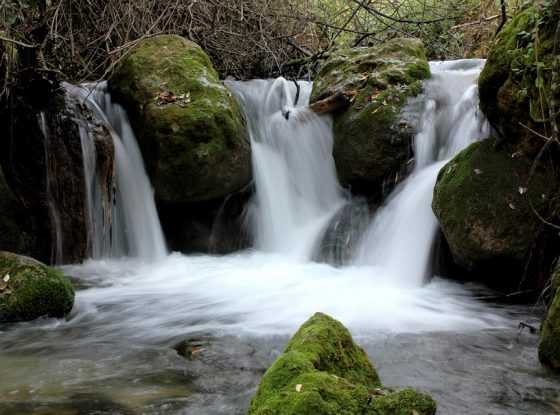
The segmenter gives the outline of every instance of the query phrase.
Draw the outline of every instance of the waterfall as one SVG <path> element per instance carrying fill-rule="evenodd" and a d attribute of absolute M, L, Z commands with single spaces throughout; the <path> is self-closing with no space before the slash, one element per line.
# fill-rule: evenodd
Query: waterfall
<path fill-rule="evenodd" d="M 247 119 L 252 151 L 253 173 L 257 192 L 251 202 L 250 211 L 251 227 L 255 245 L 259 250 L 281 253 L 302 259 L 311 259 L 319 248 L 321 238 L 332 217 L 349 201 L 338 181 L 332 152 L 333 142 L 331 116 L 320 116 L 307 109 L 313 83 L 300 81 L 296 84 L 283 78 L 272 80 L 256 80 L 245 82 L 227 82 L 243 108 Z"/>
<path fill-rule="evenodd" d="M 164 257 L 167 251 L 154 200 L 154 196 L 134 134 L 125 111 L 121 106 L 112 102 L 106 82 L 76 86 L 64 83 L 67 94 L 85 104 L 105 126 L 109 131 L 113 140 L 115 155 L 115 172 L 116 182 L 108 201 L 103 199 L 104 195 L 97 170 L 96 149 L 93 135 L 87 130 L 88 126 L 87 120 L 79 124 L 83 155 L 85 183 L 87 194 L 86 200 L 88 216 L 92 258 L 131 256 L 146 259 L 155 259 Z"/>
<path fill-rule="evenodd" d="M 44 150 L 46 186 L 46 198 L 51 226 L 51 239 L 53 243 L 51 249 L 51 262 L 55 264 L 61 264 L 63 261 L 63 235 L 59 209 L 53 195 L 53 189 L 57 187 L 56 180 L 56 175 L 53 166 L 53 158 L 49 147 L 50 141 L 50 136 L 45 113 L 41 111 L 38 115 L 38 122 L 42 134 Z"/>
<path fill-rule="evenodd" d="M 425 277 L 430 274 L 429 264 L 432 247 L 437 230 L 437 222 L 431 208 L 433 191 L 439 171 L 450 158 L 476 140 L 488 137 L 490 126 L 478 109 L 478 93 L 476 83 L 479 74 L 484 64 L 483 60 L 461 60 L 457 61 L 431 63 L 432 78 L 424 83 L 424 107 L 420 130 L 414 140 L 415 162 L 411 175 L 395 189 L 373 219 L 366 232 L 356 254 L 355 260 L 356 264 L 381 266 L 388 279 L 411 284 L 421 284 Z"/>

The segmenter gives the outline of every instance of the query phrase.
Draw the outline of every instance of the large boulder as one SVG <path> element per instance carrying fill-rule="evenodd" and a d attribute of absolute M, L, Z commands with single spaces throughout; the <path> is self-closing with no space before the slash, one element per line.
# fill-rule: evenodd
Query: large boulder
<path fill-rule="evenodd" d="M 208 56 L 197 44 L 175 35 L 161 35 L 144 40 L 123 59 L 110 80 L 109 86 L 115 98 L 126 106 L 141 148 L 155 189 L 157 201 L 170 204 L 189 203 L 217 199 L 240 189 L 250 181 L 250 148 L 241 110 L 230 92 L 222 83 Z"/>
<path fill-rule="evenodd" d="M 512 147 L 496 147 L 496 139 L 487 139 L 473 144 L 460 153 L 440 170 L 434 192 L 433 209 L 438 219 L 454 259 L 456 263 L 471 271 L 495 271 L 491 283 L 497 283 L 500 278 L 506 279 L 512 286 L 519 281 L 528 254 L 538 234 L 542 223 L 537 214 L 547 219 L 549 202 L 555 196 L 556 182 L 549 171 L 543 165 L 537 165 L 531 177 L 533 161 L 513 153 Z"/>
<path fill-rule="evenodd" d="M 550 134 L 550 120 L 548 103 L 554 98 L 558 103 L 560 99 L 560 88 L 557 81 L 552 82 L 552 67 L 556 64 L 557 71 L 560 64 L 560 55 L 554 53 L 554 39 L 558 21 L 560 17 L 560 1 L 536 1 L 525 3 L 525 8 L 504 26 L 490 52 L 486 65 L 479 78 L 479 89 L 481 109 L 500 134 L 502 139 L 516 144 L 522 152 L 532 155 L 539 151 L 544 142 L 538 134 Z M 560 123 L 560 115 L 557 111 L 555 118 Z"/>
<path fill-rule="evenodd" d="M 0 322 L 28 321 L 44 316 L 61 318 L 71 311 L 74 301 L 74 291 L 70 282 L 62 273 L 39 262 L 34 259 L 2 251 L 0 255 Z"/>
<path fill-rule="evenodd" d="M 324 314 L 317 313 L 308 320 L 291 339 L 285 351 L 266 372 L 248 410 L 249 415 L 373 415 L 436 414 L 436 404 L 430 397 L 408 389 L 397 392 L 393 392 L 383 388 L 376 371 L 368 359 L 363 349 L 356 345 L 347 329 L 339 322 Z"/>
<path fill-rule="evenodd" d="M 420 93 L 422 89 L 422 81 L 430 76 L 430 70 L 422 43 L 415 39 L 395 39 L 376 47 L 344 49 L 333 52 L 323 64 L 314 82 L 311 103 L 316 102 L 339 93 L 354 97 L 348 109 L 334 113 L 334 147 L 333 152 L 340 180 L 345 185 L 350 185 L 354 192 L 370 195 L 380 194 L 384 180 L 392 178 L 399 173 L 410 157 L 410 142 L 415 131 L 405 118 L 402 110 L 408 99 Z"/>

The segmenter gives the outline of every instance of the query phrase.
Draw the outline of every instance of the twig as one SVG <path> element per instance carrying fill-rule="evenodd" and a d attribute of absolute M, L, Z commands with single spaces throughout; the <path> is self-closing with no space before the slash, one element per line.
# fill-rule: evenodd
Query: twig
<path fill-rule="evenodd" d="M 35 48 L 38 46 L 26 43 L 14 39 L 3 37 L 5 36 L 0 36 L 0 40 L 16 44 L 16 45 L 27 48 Z"/>
<path fill-rule="evenodd" d="M 496 35 L 499 33 L 505 24 L 507 20 L 507 15 L 506 4 L 505 0 L 500 0 L 501 11 L 501 15 L 502 19 L 496 31 Z"/>

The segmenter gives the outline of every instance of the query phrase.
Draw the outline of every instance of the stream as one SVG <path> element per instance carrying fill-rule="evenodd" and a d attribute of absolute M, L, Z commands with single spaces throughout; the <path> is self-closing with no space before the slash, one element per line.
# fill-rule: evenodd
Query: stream
<path fill-rule="evenodd" d="M 521 321 L 537 327 L 544 313 L 539 307 L 503 305 L 489 300 L 496 295 L 481 286 L 450 281 L 435 275 L 431 268 L 437 223 L 430 206 L 436 177 L 445 162 L 471 143 L 488 135 L 490 127 L 478 109 L 476 81 L 485 61 L 465 60 L 431 64 L 432 78 L 425 82 L 414 146 L 414 162 L 407 179 L 398 184 L 372 218 L 363 204 L 339 184 L 333 157 L 332 119 L 307 110 L 313 83 L 279 79 L 226 83 L 244 109 L 251 141 L 255 192 L 249 204 L 247 221 L 253 243 L 251 249 L 223 256 L 167 253 L 150 185 L 126 112 L 112 101 L 105 85 L 66 86 L 67 93 L 84 101 L 111 130 L 117 153 L 115 201 L 109 208 L 96 199 L 95 160 L 87 132 L 82 133 L 92 246 L 91 258 L 82 264 L 60 266 L 77 288 L 74 310 L 66 320 L 46 319 L 0 326 L 0 414 L 87 415 L 118 414 L 244 414 L 264 372 L 281 353 L 292 333 L 315 312 L 322 311 L 341 321 L 372 359 L 385 386 L 400 388 L 410 386 L 432 395 L 438 404 L 438 414 L 560 414 L 560 378 L 543 369 L 537 359 L 538 334 L 518 327 Z M 110 208 L 114 222 L 109 233 L 104 226 Z"/>

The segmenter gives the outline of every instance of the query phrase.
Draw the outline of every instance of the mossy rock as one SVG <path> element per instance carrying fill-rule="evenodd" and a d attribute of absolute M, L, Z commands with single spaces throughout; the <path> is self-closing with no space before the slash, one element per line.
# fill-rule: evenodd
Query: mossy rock
<path fill-rule="evenodd" d="M 392 415 L 421 415 L 436 414 L 436 403 L 428 396 L 408 389 L 396 393 L 382 388 L 377 372 L 368 359 L 365 351 L 355 344 L 349 332 L 341 323 L 322 313 L 316 313 L 297 332 L 290 341 L 285 351 L 268 370 L 264 376 L 249 409 L 249 415 L 353 415 L 361 414 Z"/>
<path fill-rule="evenodd" d="M 435 187 L 432 207 L 438 219 L 455 261 L 460 265 L 471 271 L 483 271 L 491 265 L 503 271 L 499 274 L 507 274 L 511 284 L 516 284 L 516 278 L 521 276 L 524 262 L 539 231 L 541 223 L 535 212 L 539 213 L 546 218 L 549 202 L 556 193 L 556 182 L 548 171 L 542 167 L 537 168 L 529 182 L 530 173 L 533 161 L 512 152 L 511 147 L 497 148 L 495 139 L 487 139 L 471 145 L 460 153 L 441 169 Z M 508 272 L 517 269 L 517 276 Z"/>
<path fill-rule="evenodd" d="M 542 364 L 556 371 L 560 372 L 560 292 L 556 289 L 556 293 L 549 308 L 546 316 L 541 326 L 540 335 L 540 339 L 538 351 L 539 359 Z"/>
<path fill-rule="evenodd" d="M 231 193 L 245 186 L 250 180 L 250 148 L 241 109 L 228 89 L 222 83 L 208 56 L 197 44 L 175 35 L 162 35 L 144 40 L 125 57 L 110 80 L 110 88 L 116 100 L 124 104 L 129 113 L 132 125 L 140 144 L 158 199 L 170 203 L 184 203 L 215 199 Z"/>
<path fill-rule="evenodd" d="M 349 108 L 334 115 L 334 147 L 333 152 L 340 180 L 346 185 L 351 185 L 353 190 L 366 194 L 380 193 L 384 179 L 392 177 L 400 171 L 409 158 L 410 141 L 414 132 L 403 120 L 401 111 L 409 98 L 418 95 L 422 89 L 422 80 L 430 77 L 430 71 L 423 45 L 418 39 L 395 39 L 376 47 L 344 49 L 333 52 L 322 66 L 314 82 L 311 103 L 340 92 L 355 93 L 355 97 Z"/>
<path fill-rule="evenodd" d="M 560 1 L 537 1 L 526 3 L 525 8 L 506 24 L 498 35 L 488 57 L 487 62 L 479 78 L 480 107 L 488 119 L 501 135 L 501 139 L 516 145 L 518 150 L 533 156 L 542 146 L 543 140 L 528 129 L 544 134 L 550 133 L 550 122 L 548 106 L 551 82 L 552 67 L 560 65 L 560 56 L 554 54 L 554 35 L 560 15 Z M 560 100 L 560 86 L 556 85 L 555 99 Z M 556 122 L 560 122 L 560 117 L 556 115 Z"/>
<path fill-rule="evenodd" d="M 0 256 L 0 322 L 28 321 L 44 316 L 60 318 L 65 316 L 71 311 L 74 301 L 74 291 L 70 282 L 62 273 L 31 258 L 1 251 Z"/>

